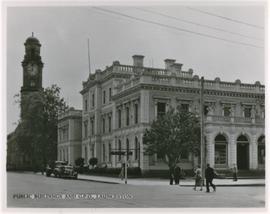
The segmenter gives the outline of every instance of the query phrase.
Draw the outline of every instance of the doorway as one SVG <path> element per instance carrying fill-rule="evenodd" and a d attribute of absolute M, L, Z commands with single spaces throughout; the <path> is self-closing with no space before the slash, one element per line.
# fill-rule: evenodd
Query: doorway
<path fill-rule="evenodd" d="M 237 145 L 237 163 L 238 169 L 243 170 L 248 170 L 249 168 L 249 144 L 247 143 L 238 142 Z"/>

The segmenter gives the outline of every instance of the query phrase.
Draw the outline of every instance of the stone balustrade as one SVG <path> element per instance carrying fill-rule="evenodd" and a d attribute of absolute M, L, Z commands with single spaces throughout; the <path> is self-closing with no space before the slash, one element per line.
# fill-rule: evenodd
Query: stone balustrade
<path fill-rule="evenodd" d="M 193 72 L 189 71 L 179 71 L 175 72 L 170 70 L 154 68 L 145 67 L 141 67 L 126 65 L 114 64 L 103 71 L 99 71 L 94 74 L 92 74 L 92 78 L 87 81 L 88 82 L 83 82 L 83 86 L 86 87 L 90 81 L 104 78 L 112 73 L 127 74 L 131 77 L 134 75 L 139 75 L 141 80 L 143 77 L 143 81 L 137 80 L 136 84 L 142 83 L 147 84 L 155 84 L 173 86 L 179 86 L 195 88 L 200 88 L 201 86 L 199 77 L 196 75 L 193 76 Z M 253 93 L 257 93 L 264 94 L 265 87 L 258 82 L 251 84 L 241 83 L 239 79 L 234 82 L 229 82 L 221 81 L 218 77 L 214 80 L 205 80 L 204 85 L 205 90 L 215 90 L 236 92 Z M 117 90 L 118 93 L 130 87 L 135 85 L 135 81 L 131 80 L 132 83 L 124 83 L 123 86 L 119 86 Z M 147 76 L 152 78 L 146 78 Z"/>
<path fill-rule="evenodd" d="M 217 122 L 226 123 L 233 123 L 238 124 L 242 123 L 249 124 L 264 124 L 265 120 L 264 118 L 259 118 L 253 119 L 255 118 L 236 117 L 227 117 L 219 115 L 207 115 L 206 117 L 206 121 L 208 122 L 212 122 L 219 123 Z"/>

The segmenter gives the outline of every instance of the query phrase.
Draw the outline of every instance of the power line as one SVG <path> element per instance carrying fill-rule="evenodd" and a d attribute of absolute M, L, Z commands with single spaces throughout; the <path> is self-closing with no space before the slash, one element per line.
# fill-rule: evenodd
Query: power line
<path fill-rule="evenodd" d="M 96 7 L 91 7 L 94 9 L 113 14 L 117 15 L 131 19 L 135 20 L 152 24 L 167 28 L 168 28 L 192 34 L 204 37 L 206 37 L 218 40 L 225 41 L 231 43 L 247 46 L 257 48 L 263 48 L 263 47 L 255 45 L 248 43 L 240 42 L 223 38 L 214 36 L 207 34 L 197 32 L 186 29 L 173 26 L 156 22 L 149 20 L 132 16 L 118 12 L 107 9 Z"/>
<path fill-rule="evenodd" d="M 150 10 L 141 8 L 137 8 L 135 9 L 150 13 L 162 16 L 168 18 L 172 19 L 186 23 L 198 26 L 203 27 L 210 29 L 231 34 L 236 35 L 247 38 L 252 39 L 258 40 L 259 41 L 263 41 L 262 39 L 238 33 L 226 30 L 221 28 L 213 27 L 212 26 L 198 23 L 184 19 L 173 16 L 172 16 L 162 13 Z"/>
<path fill-rule="evenodd" d="M 194 11 L 204 14 L 205 14 L 216 17 L 229 21 L 241 24 L 246 25 L 250 27 L 252 27 L 260 29 L 264 29 L 264 27 L 262 26 L 257 25 L 253 24 L 252 24 L 238 20 L 234 19 L 224 16 L 219 15 L 214 13 L 209 12 L 194 8 L 190 7 L 185 7 L 187 8 Z"/>

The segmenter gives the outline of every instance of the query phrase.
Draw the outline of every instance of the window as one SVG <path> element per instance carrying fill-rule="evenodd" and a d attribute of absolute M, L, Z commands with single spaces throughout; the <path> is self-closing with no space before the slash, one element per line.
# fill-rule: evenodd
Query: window
<path fill-rule="evenodd" d="M 91 119 L 91 134 L 94 135 L 94 119 Z"/>
<path fill-rule="evenodd" d="M 85 121 L 84 124 L 84 138 L 87 138 L 88 136 L 88 121 Z"/>
<path fill-rule="evenodd" d="M 226 165 L 227 163 L 227 141 L 224 135 L 219 134 L 215 139 L 215 164 L 218 165 Z"/>
<path fill-rule="evenodd" d="M 137 124 L 138 122 L 138 104 L 135 104 L 134 109 L 134 123 Z"/>
<path fill-rule="evenodd" d="M 108 123 L 109 127 L 107 128 L 109 128 L 109 132 L 111 132 L 111 116 L 108 117 L 108 121 L 109 125 Z"/>
<path fill-rule="evenodd" d="M 229 117 L 231 114 L 231 107 L 227 106 L 226 105 L 223 109 L 223 114 L 225 117 Z"/>
<path fill-rule="evenodd" d="M 183 111 L 188 112 L 189 110 L 189 104 L 181 104 L 180 109 Z"/>
<path fill-rule="evenodd" d="M 158 102 L 157 105 L 157 115 L 158 117 L 163 116 L 165 115 L 166 111 L 166 103 Z"/>
<path fill-rule="evenodd" d="M 118 143 L 118 150 L 121 151 L 121 140 L 119 140 Z M 121 161 L 121 155 L 118 155 L 118 161 Z"/>
<path fill-rule="evenodd" d="M 248 106 L 244 108 L 244 117 L 246 118 L 250 118 L 251 116 L 251 108 L 252 107 Z"/>
<path fill-rule="evenodd" d="M 111 149 L 112 151 L 111 147 L 111 143 L 109 143 L 109 162 L 111 162 Z"/>
<path fill-rule="evenodd" d="M 105 118 L 103 118 L 102 121 L 103 133 L 105 133 Z"/>
<path fill-rule="evenodd" d="M 88 104 L 87 99 L 85 99 L 84 104 L 84 110 L 87 111 L 88 109 Z"/>
<path fill-rule="evenodd" d="M 95 94 L 93 92 L 92 97 L 92 107 L 96 106 L 95 105 Z"/>
<path fill-rule="evenodd" d="M 106 102 L 106 91 L 104 89 L 103 94 L 103 104 L 107 103 Z"/>
<path fill-rule="evenodd" d="M 126 126 L 129 126 L 129 107 L 127 107 L 126 110 Z"/>
<path fill-rule="evenodd" d="M 112 99 L 112 90 L 113 89 L 109 88 L 109 101 L 113 100 Z"/>
<path fill-rule="evenodd" d="M 139 159 L 138 158 L 140 148 L 139 145 L 138 139 L 139 138 L 135 137 L 135 160 Z"/>
<path fill-rule="evenodd" d="M 129 146 L 129 141 L 130 140 L 126 139 L 126 150 L 127 156 L 127 160 L 129 160 L 129 154 L 128 154 L 130 150 L 128 149 L 130 149 Z"/>
<path fill-rule="evenodd" d="M 118 113 L 118 128 L 121 128 L 121 110 L 119 108 Z"/>
<path fill-rule="evenodd" d="M 106 153 L 105 148 L 105 144 L 103 144 L 102 150 L 103 162 L 107 161 L 106 160 L 106 155 L 105 157 Z"/>
<path fill-rule="evenodd" d="M 35 82 L 33 81 L 31 81 L 30 84 L 31 87 L 34 87 L 35 86 Z"/>
<path fill-rule="evenodd" d="M 206 104 L 204 107 L 204 115 L 207 115 L 209 111 L 209 108 Z"/>
<path fill-rule="evenodd" d="M 91 147 L 91 151 L 92 155 L 91 153 L 92 157 L 96 156 L 94 154 L 95 147 L 95 144 L 92 144 Z"/>

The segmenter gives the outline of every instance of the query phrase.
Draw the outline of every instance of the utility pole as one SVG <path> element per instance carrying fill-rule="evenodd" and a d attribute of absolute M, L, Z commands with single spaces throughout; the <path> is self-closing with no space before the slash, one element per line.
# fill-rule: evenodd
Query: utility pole
<path fill-rule="evenodd" d="M 202 177 L 203 183 L 204 185 L 205 173 L 205 150 L 204 133 L 204 77 L 201 77 L 201 84 L 200 97 L 201 113 L 201 161 Z"/>
<path fill-rule="evenodd" d="M 128 153 L 126 150 L 125 155 L 126 153 L 125 158 L 125 184 L 127 184 L 127 159 Z"/>

